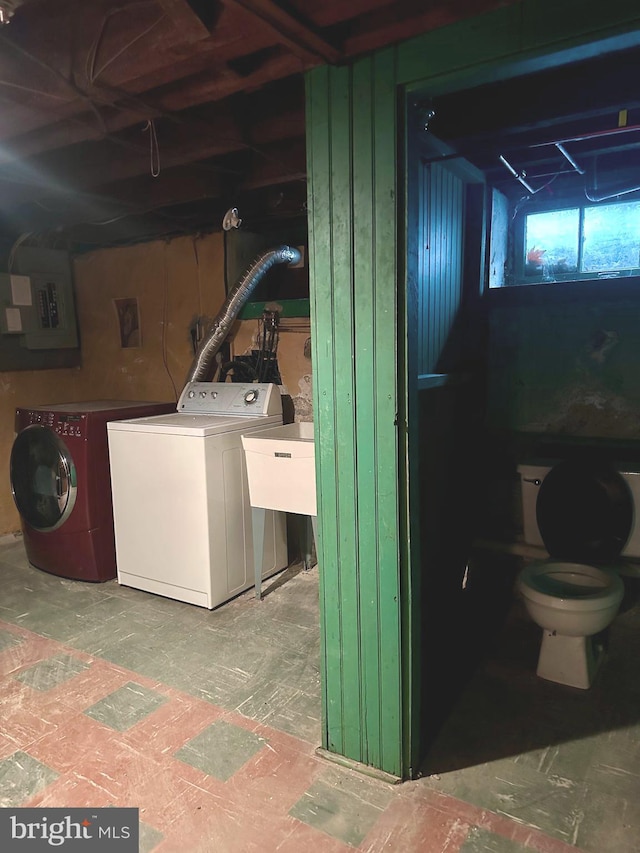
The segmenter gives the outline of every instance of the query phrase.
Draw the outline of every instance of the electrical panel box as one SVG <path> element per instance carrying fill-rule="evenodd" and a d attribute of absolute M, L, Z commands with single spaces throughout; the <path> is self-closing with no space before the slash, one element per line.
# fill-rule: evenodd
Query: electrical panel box
<path fill-rule="evenodd" d="M 0 273 L 0 369 L 11 370 L 69 366 L 79 363 L 79 343 L 69 255 L 62 251 L 20 247 L 16 252 L 11 272 Z M 63 351 L 76 351 L 73 357 L 70 352 L 65 356 Z"/>

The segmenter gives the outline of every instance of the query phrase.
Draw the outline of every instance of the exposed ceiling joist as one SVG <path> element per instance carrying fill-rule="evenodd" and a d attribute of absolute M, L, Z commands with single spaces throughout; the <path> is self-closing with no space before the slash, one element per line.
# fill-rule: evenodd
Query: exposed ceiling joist
<path fill-rule="evenodd" d="M 186 110 L 203 104 L 216 103 L 241 92 L 259 89 L 267 83 L 288 77 L 299 70 L 299 59 L 287 54 L 277 54 L 266 58 L 256 70 L 242 77 L 228 69 L 221 69 L 218 76 L 207 74 L 196 75 L 187 81 L 170 84 L 157 90 L 152 96 L 116 99 L 109 107 L 98 108 L 100 121 L 95 110 L 82 112 L 82 105 L 70 104 L 60 111 L 59 120 L 54 123 L 50 118 L 47 127 L 31 129 L 26 133 L 5 143 L 0 149 L 0 164 L 12 161 L 18 158 L 31 157 L 46 151 L 92 140 L 100 140 L 147 120 L 167 116 L 180 123 L 186 123 L 190 120 Z M 2 123 L 0 119 L 0 139 L 2 139 Z"/>
<path fill-rule="evenodd" d="M 311 27 L 288 13 L 273 0 L 226 0 L 226 2 L 243 8 L 259 18 L 263 25 L 268 26 L 280 42 L 296 54 L 311 61 L 335 64 L 341 60 L 341 53 L 331 44 Z"/>
<path fill-rule="evenodd" d="M 37 240 L 82 241 L 89 245 L 179 231 L 180 226 L 211 227 L 219 212 L 241 201 L 255 213 L 270 218 L 284 211 L 276 202 L 284 194 L 290 202 L 286 215 L 304 215 L 305 171 L 304 72 L 323 63 L 333 64 L 520 0 L 196 0 L 31 0 L 20 5 L 9 25 L 0 29 L 0 241 L 7 245 L 22 231 L 37 232 Z M 429 129 L 461 156 L 471 147 L 477 165 L 488 178 L 511 179 L 496 155 L 501 152 L 518 170 L 525 167 L 521 154 L 554 177 L 558 168 L 574 171 L 558 147 L 531 148 L 532 144 L 611 127 L 618 120 L 612 102 L 629 111 L 628 124 L 640 123 L 634 86 L 639 58 L 619 53 L 608 64 L 592 56 L 593 73 L 586 84 L 582 67 L 566 66 L 550 85 L 515 79 L 507 91 L 488 92 L 480 99 L 476 90 L 433 100 L 436 116 Z M 585 140 L 566 148 L 582 169 L 590 167 Z M 151 176 L 151 138 L 155 132 L 160 159 L 160 175 Z M 628 162 L 627 135 L 619 158 Z M 607 157 L 614 143 L 607 137 Z"/>
<path fill-rule="evenodd" d="M 228 162 L 239 174 L 231 184 L 227 177 L 214 169 L 207 171 L 198 164 L 169 168 L 163 171 L 163 181 L 157 181 L 148 174 L 133 179 L 97 186 L 92 192 L 78 194 L 73 198 L 66 196 L 48 199 L 29 218 L 30 225 L 42 230 L 85 224 L 96 228 L 97 232 L 119 222 L 133 221 L 165 208 L 209 201 L 213 203 L 208 221 L 199 215 L 202 225 L 214 226 L 218 224 L 219 209 L 246 197 L 246 193 L 269 187 L 276 184 L 282 187 L 287 184 L 304 183 L 306 175 L 304 143 L 293 141 L 289 143 L 265 146 L 261 155 L 245 150 L 240 161 L 235 154 Z M 175 215 L 168 213 L 168 220 Z"/>
<path fill-rule="evenodd" d="M 151 128 L 144 133 L 141 127 L 109 139 L 98 146 L 86 144 L 80 147 L 50 151 L 38 157 L 0 168 L 0 185 L 4 199 L 19 195 L 23 204 L 33 202 L 43 195 L 50 199 L 57 196 L 68 198 L 72 192 L 84 193 L 107 181 L 116 182 L 132 179 L 151 171 Z M 277 146 L 288 139 L 304 139 L 304 114 L 302 110 L 288 107 L 286 101 L 282 101 L 279 110 L 254 121 L 247 132 L 246 125 L 227 109 L 204 107 L 194 116 L 180 124 L 163 124 L 156 130 L 157 148 L 162 175 L 172 167 L 209 160 L 239 151 L 255 151 L 259 160 L 263 151 L 273 142 Z M 280 158 L 275 150 L 264 158 L 277 162 Z M 205 172 L 216 171 L 212 163 L 202 167 Z M 228 167 L 221 161 L 220 167 L 223 172 Z"/>
<path fill-rule="evenodd" d="M 347 0 L 322 0 L 313 10 L 313 19 L 316 27 L 330 27 L 356 18 L 360 16 L 368 16 L 385 6 L 389 6 L 389 0 Z M 303 14 L 309 12 L 310 3 L 306 0 L 291 0 L 291 4 Z"/>
<path fill-rule="evenodd" d="M 158 0 L 159 4 L 184 39 L 189 42 L 207 38 L 210 34 L 214 18 L 215 3 L 209 2 L 204 6 L 200 3 L 198 12 L 194 9 L 193 5 L 186 0 Z M 208 7 L 210 11 L 210 19 L 208 25 L 202 17 L 202 10 Z"/>
<path fill-rule="evenodd" d="M 239 187 L 240 191 L 244 190 L 288 183 L 295 181 L 306 181 L 306 148 L 303 140 L 291 140 L 284 144 L 266 146 L 258 153 L 252 153 L 252 165 Z"/>
<path fill-rule="evenodd" d="M 522 202 L 523 190 L 536 202 L 583 197 L 596 180 L 607 181 L 612 194 L 624 195 L 636 190 L 640 158 L 640 101 L 633 79 L 640 62 L 640 49 L 630 49 L 585 60 L 566 67 L 548 69 L 522 77 L 487 84 L 435 98 L 431 102 L 435 114 L 428 131 L 483 172 L 487 181 L 510 196 L 515 204 Z"/>

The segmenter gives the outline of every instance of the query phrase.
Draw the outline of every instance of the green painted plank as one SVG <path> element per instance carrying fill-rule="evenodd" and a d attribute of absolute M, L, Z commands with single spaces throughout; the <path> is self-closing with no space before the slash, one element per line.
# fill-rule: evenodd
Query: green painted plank
<path fill-rule="evenodd" d="M 399 45 L 397 83 L 413 89 L 423 87 L 427 80 L 432 93 L 441 93 L 504 78 L 505 63 L 511 64 L 511 74 L 532 72 L 601 53 L 604 49 L 622 49 L 640 44 L 640 9 L 636 0 L 613 0 L 605 4 L 597 0 L 590 0 L 576 5 L 575 0 L 523 0 L 516 4 L 485 13 L 420 35 Z"/>
<path fill-rule="evenodd" d="M 636 31 L 620 37 L 619 45 L 640 43 L 640 13 L 632 3 L 620 0 L 599 9 L 591 2 L 585 16 L 571 23 L 569 0 L 555 2 L 526 2 L 439 30 L 355 63 L 353 68 L 316 69 L 308 74 L 309 203 L 312 232 L 311 312 L 314 330 L 314 397 L 318 443 L 317 464 L 320 518 L 325 747 L 401 775 L 414 765 L 420 725 L 416 716 L 419 673 L 412 646 L 419 619 L 417 573 L 419 546 L 410 516 L 414 481 L 405 482 L 403 458 L 415 459 L 417 434 L 405 439 L 405 419 L 414 433 L 418 370 L 406 373 L 407 364 L 416 364 L 415 318 L 396 313 L 416 307 L 414 291 L 397 303 L 397 136 L 395 103 L 398 83 L 439 92 L 561 62 L 599 48 L 584 46 L 588 39 L 608 39 L 634 27 Z M 451 283 L 441 271 L 449 295 L 437 302 L 441 328 L 449 322 L 456 303 Z M 536 12 L 546 25 L 529 27 L 527 15 Z M 395 417 L 400 414 L 400 447 Z M 397 399 L 400 376 L 403 398 Z M 372 365 L 363 357 L 373 352 Z"/>
<path fill-rule="evenodd" d="M 421 161 L 420 141 L 425 137 L 416 131 L 420 126 L 416 112 L 405 96 L 404 147 L 405 170 L 403 192 L 399 205 L 404 214 L 403 219 L 404 230 L 400 237 L 400 245 L 406 245 L 405 267 L 398 272 L 405 280 L 405 288 L 399 287 L 399 374 L 402 384 L 398 396 L 399 421 L 402 427 L 399 437 L 401 458 L 406 458 L 408 471 L 418 470 L 420 445 L 418 397 L 416 383 L 423 354 L 421 329 L 420 290 L 424 272 L 424 254 L 426 219 L 424 205 L 420 203 L 425 191 L 425 169 Z M 416 640 L 423 617 L 421 605 L 422 594 L 420 500 L 420 486 L 418 476 L 404 477 L 401 493 L 400 559 L 401 573 L 402 673 L 407 689 L 407 699 L 403 707 L 403 765 L 406 775 L 418 766 L 422 752 L 420 738 L 421 699 L 424 669 Z"/>
<path fill-rule="evenodd" d="M 354 288 L 356 301 L 355 352 L 356 385 L 357 467 L 360 584 L 359 588 L 360 608 L 364 616 L 361 625 L 360 639 L 365 710 L 362 762 L 380 767 L 381 740 L 379 617 L 378 581 L 379 557 L 377 548 L 378 532 L 378 486 L 376 478 L 375 367 L 376 341 L 374 331 L 374 282 L 373 268 L 375 248 L 372 244 L 375 201 L 373 189 L 373 153 L 372 148 L 374 97 L 373 62 L 367 58 L 353 66 L 353 175 L 354 203 L 354 256 L 359 259 L 354 271 Z"/>
<path fill-rule="evenodd" d="M 352 163 L 351 68 L 333 68 L 330 79 L 331 113 L 331 171 L 329 177 L 332 189 L 331 236 L 333 269 L 334 305 L 333 327 L 335 360 L 334 364 L 336 439 L 334 449 L 338 480 L 338 566 L 343 614 L 341 662 L 342 670 L 343 712 L 342 733 L 344 755 L 361 755 L 363 742 L 360 643 L 359 563 L 357 554 L 358 528 L 356 476 L 356 453 L 354 355 L 354 335 L 355 329 L 352 232 L 353 228 Z"/>
<path fill-rule="evenodd" d="M 524 0 L 521 5 L 520 29 L 521 28 L 520 50 L 527 51 L 539 48 L 547 50 L 550 45 L 559 45 L 585 38 L 589 39 L 600 38 L 602 29 L 618 32 L 622 28 L 625 32 L 640 19 L 640 11 L 636 0 L 609 0 L 606 4 L 598 0 L 584 0 L 577 11 L 575 2 L 564 0 L 551 2 Z"/>
<path fill-rule="evenodd" d="M 310 115 L 315 125 L 321 85 L 328 90 L 329 162 L 325 173 L 310 141 L 310 154 L 313 262 L 312 309 L 317 339 L 332 338 L 333 373 L 328 388 L 321 380 L 328 377 L 328 365 L 318 365 L 314 384 L 320 399 L 316 419 L 320 436 L 326 436 L 330 412 L 323 409 L 325 395 L 333 392 L 333 445 L 326 448 L 322 437 L 317 457 L 323 515 L 328 487 L 336 490 L 335 512 L 331 519 L 322 519 L 323 562 L 321 567 L 325 629 L 327 742 L 329 749 L 400 775 L 402 771 L 402 699 L 399 615 L 400 599 L 398 557 L 398 450 L 395 420 L 397 396 L 395 269 L 396 264 L 394 139 L 395 91 L 387 77 L 390 54 L 380 68 L 365 59 L 352 70 L 341 69 L 309 74 Z M 316 189 L 329 173 L 329 220 L 318 230 L 316 217 L 324 211 L 325 191 Z M 328 611 L 331 594 L 342 618 Z M 386 197 L 387 210 L 378 210 L 379 193 Z M 332 275 L 318 272 L 326 262 Z M 340 685 L 335 671 L 340 667 Z"/>
<path fill-rule="evenodd" d="M 338 573 L 336 461 L 333 452 L 335 437 L 334 406 L 334 365 L 332 260 L 330 243 L 331 197 L 329 180 L 330 125 L 328 80 L 330 69 L 322 66 L 306 76 L 306 87 L 309 231 L 310 263 L 310 300 L 312 329 L 312 354 L 314 369 L 314 407 L 318 509 L 320 603 L 323 733 L 323 746 L 330 751 L 342 752 L 342 681 L 341 677 L 342 609 L 335 603 L 340 601 L 340 586 Z"/>
<path fill-rule="evenodd" d="M 395 85 L 395 50 L 385 50 L 374 56 L 376 85 L 375 94 L 374 152 L 375 212 L 373 233 L 375 241 L 375 363 L 376 447 L 378 515 L 378 546 L 380 621 L 380 666 L 381 694 L 379 699 L 382 715 L 381 767 L 403 776 L 405 769 L 402 764 L 402 706 L 408 686 L 402 684 L 400 609 L 401 600 L 399 549 L 399 482 L 403 475 L 399 470 L 399 456 L 397 418 L 398 407 L 397 320 L 397 188 L 396 184 L 397 154 L 397 89 Z"/>
<path fill-rule="evenodd" d="M 516 52 L 520 33 L 519 11 L 517 6 L 510 6 L 496 12 L 468 19 L 430 31 L 400 44 L 398 48 L 398 61 L 397 82 L 406 85 L 432 78 L 444 73 L 451 73 L 475 67 L 490 57 L 502 55 L 506 49 L 510 53 Z"/>

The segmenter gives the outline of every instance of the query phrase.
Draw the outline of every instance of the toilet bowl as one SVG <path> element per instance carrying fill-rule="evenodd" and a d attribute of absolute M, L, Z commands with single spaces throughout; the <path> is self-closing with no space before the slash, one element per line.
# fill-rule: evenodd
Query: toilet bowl
<path fill-rule="evenodd" d="M 612 566 L 635 535 L 635 498 L 623 476 L 609 465 L 583 459 L 544 466 L 522 465 L 518 468 L 521 478 L 525 542 L 545 547 L 550 558 L 526 565 L 518 577 L 517 588 L 531 617 L 543 630 L 537 673 L 541 678 L 583 689 L 590 687 L 605 653 L 601 635 L 615 617 L 624 595 L 624 584 Z"/>
<path fill-rule="evenodd" d="M 624 594 L 624 584 L 614 572 L 584 564 L 550 560 L 530 564 L 521 571 L 517 581 L 517 588 L 533 621 L 543 629 L 543 634 L 536 673 L 540 678 L 583 689 L 590 687 L 603 657 L 604 647 L 598 635 L 608 627 L 616 615 Z"/>

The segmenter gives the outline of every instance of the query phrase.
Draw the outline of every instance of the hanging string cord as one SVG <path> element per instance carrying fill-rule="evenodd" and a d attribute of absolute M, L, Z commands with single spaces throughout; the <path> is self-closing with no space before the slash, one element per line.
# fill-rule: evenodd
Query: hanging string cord
<path fill-rule="evenodd" d="M 143 129 L 143 132 L 149 132 L 150 136 L 150 174 L 154 177 L 158 177 L 160 173 L 160 155 L 154 119 L 149 119 Z"/>

